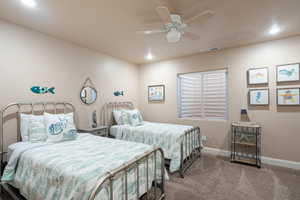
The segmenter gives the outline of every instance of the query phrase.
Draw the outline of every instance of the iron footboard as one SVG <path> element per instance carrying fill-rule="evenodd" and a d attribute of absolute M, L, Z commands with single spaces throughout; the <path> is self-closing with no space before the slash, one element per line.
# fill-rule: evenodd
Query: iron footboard
<path fill-rule="evenodd" d="M 198 127 L 196 127 L 185 131 L 185 133 L 182 137 L 181 144 L 180 149 L 181 147 L 181 162 L 180 166 L 179 173 L 182 178 L 184 178 L 184 173 L 194 162 L 197 158 L 201 156 L 201 148 L 202 150 L 201 143 L 201 135 L 200 128 Z"/>
<path fill-rule="evenodd" d="M 109 191 L 109 200 L 115 200 L 114 196 L 113 187 L 113 182 L 118 175 L 124 176 L 124 182 L 122 182 L 122 188 L 125 188 L 124 191 L 125 200 L 129 200 L 128 189 L 128 173 L 129 169 L 136 168 L 136 199 L 155 200 L 160 200 L 165 199 L 165 171 L 164 156 L 163 151 L 159 148 L 154 149 L 154 150 L 147 152 L 133 160 L 118 168 L 110 172 L 105 176 L 99 180 L 89 199 L 90 200 L 94 200 L 98 194 L 105 186 L 109 188 L 107 191 Z M 145 189 L 146 193 L 143 195 L 140 194 L 140 178 L 139 166 L 142 162 L 146 162 L 146 182 Z M 149 165 L 149 160 L 152 155 L 154 156 L 154 178 L 153 182 L 149 181 L 150 168 Z M 161 160 L 160 166 L 161 174 L 160 172 L 161 177 L 157 177 L 157 156 L 158 152 L 161 156 L 160 160 Z M 152 186 L 150 190 L 150 186 Z"/>

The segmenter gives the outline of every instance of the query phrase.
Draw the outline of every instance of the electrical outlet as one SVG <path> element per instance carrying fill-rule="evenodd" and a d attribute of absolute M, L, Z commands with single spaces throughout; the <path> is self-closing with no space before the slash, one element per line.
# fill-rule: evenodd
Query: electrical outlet
<path fill-rule="evenodd" d="M 207 140 L 207 136 L 202 136 L 202 140 L 205 141 Z"/>

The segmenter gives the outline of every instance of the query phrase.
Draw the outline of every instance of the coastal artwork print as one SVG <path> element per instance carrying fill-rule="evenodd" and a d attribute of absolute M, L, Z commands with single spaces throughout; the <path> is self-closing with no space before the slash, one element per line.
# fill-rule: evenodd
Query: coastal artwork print
<path fill-rule="evenodd" d="M 267 89 L 251 89 L 253 90 L 249 90 L 249 95 L 248 93 L 249 97 L 248 97 L 249 99 L 249 105 L 268 105 L 269 103 L 269 90 Z"/>
<path fill-rule="evenodd" d="M 154 85 L 152 86 L 148 86 L 148 98 L 149 102 L 160 102 L 164 101 L 165 97 L 165 90 L 164 85 Z"/>
<path fill-rule="evenodd" d="M 300 92 L 300 88 L 284 88 L 280 89 L 277 89 L 277 105 L 300 105 L 300 97 L 299 99 Z"/>
<path fill-rule="evenodd" d="M 300 64 L 299 63 L 297 64 L 293 64 L 283 65 L 277 66 L 277 82 L 283 82 L 294 81 L 298 81 L 300 80 L 299 73 Z"/>
<path fill-rule="evenodd" d="M 249 69 L 248 72 L 248 83 L 249 85 L 254 84 L 267 84 L 268 82 L 268 68 L 255 68 L 253 69 Z"/>

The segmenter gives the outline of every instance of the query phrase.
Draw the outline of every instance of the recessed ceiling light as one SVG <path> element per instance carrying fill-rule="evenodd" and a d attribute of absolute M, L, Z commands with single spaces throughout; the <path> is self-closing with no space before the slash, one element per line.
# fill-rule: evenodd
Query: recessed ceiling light
<path fill-rule="evenodd" d="M 152 60 L 153 59 L 153 55 L 150 53 L 148 53 L 145 58 L 148 60 Z"/>
<path fill-rule="evenodd" d="M 38 5 L 37 4 L 35 0 L 21 0 L 22 3 L 28 7 L 33 8 L 34 8 Z"/>
<path fill-rule="evenodd" d="M 281 29 L 280 28 L 277 24 L 274 24 L 271 28 L 269 32 L 270 35 L 275 35 L 279 33 Z"/>

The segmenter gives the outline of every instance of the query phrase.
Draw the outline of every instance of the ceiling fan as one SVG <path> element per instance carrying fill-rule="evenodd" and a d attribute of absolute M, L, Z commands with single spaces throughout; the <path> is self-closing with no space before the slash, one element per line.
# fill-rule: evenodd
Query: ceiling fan
<path fill-rule="evenodd" d="M 137 33 L 140 33 L 148 35 L 153 34 L 166 33 L 166 38 L 169 43 L 174 43 L 179 42 L 182 38 L 184 36 L 192 40 L 196 40 L 200 38 L 198 35 L 187 31 L 186 30 L 192 23 L 203 18 L 211 17 L 214 13 L 210 10 L 207 10 L 200 13 L 190 18 L 185 20 L 179 15 L 170 13 L 169 8 L 165 6 L 159 6 L 155 9 L 158 14 L 164 25 L 164 28 L 155 30 L 151 30 L 137 31 Z"/>

